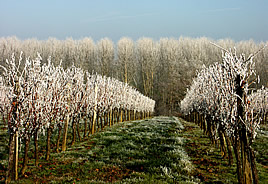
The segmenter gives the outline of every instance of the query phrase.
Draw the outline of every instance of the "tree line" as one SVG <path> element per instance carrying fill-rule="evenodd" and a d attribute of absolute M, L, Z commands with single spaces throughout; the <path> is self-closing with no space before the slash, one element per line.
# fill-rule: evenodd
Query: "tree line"
<path fill-rule="evenodd" d="M 42 59 L 45 64 L 50 56 L 55 65 L 61 63 L 62 67 L 66 68 L 74 65 L 92 73 L 96 73 L 117 79 L 137 88 L 140 92 L 156 101 L 156 114 L 162 114 L 167 115 L 177 113 L 180 109 L 179 102 L 183 99 L 186 94 L 186 90 L 191 84 L 192 79 L 196 76 L 196 71 L 201 70 L 203 65 L 208 66 L 212 64 L 216 61 L 222 61 L 221 50 L 210 43 L 212 42 L 225 48 L 235 48 L 238 54 L 244 53 L 247 55 L 254 52 L 265 45 L 263 42 L 257 43 L 251 40 L 236 42 L 230 39 L 214 40 L 205 37 L 197 38 L 179 37 L 181 38 L 162 38 L 159 40 L 154 40 L 150 38 L 141 38 L 135 41 L 126 37 L 121 38 L 116 44 L 111 39 L 105 38 L 95 42 L 89 37 L 78 40 L 70 38 L 63 40 L 58 40 L 54 38 L 50 38 L 47 40 L 39 40 L 35 39 L 21 40 L 15 37 L 7 37 L 5 38 L 0 38 L 0 48 L 1 54 L 0 63 L 5 66 L 5 59 L 11 58 L 12 53 L 15 53 L 15 57 L 19 58 L 21 50 L 24 53 L 22 57 L 26 58 L 28 57 L 33 58 L 37 57 L 37 52 L 41 53 Z M 268 49 L 264 49 L 254 58 L 256 71 L 261 79 L 260 83 L 256 84 L 259 89 L 262 85 L 267 87 L 268 65 Z"/>

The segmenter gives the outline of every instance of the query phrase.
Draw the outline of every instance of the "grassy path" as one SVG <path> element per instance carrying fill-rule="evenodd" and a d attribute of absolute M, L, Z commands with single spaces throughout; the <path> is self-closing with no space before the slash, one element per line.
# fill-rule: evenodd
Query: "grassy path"
<path fill-rule="evenodd" d="M 105 131 L 97 133 L 92 136 L 86 141 L 78 143 L 63 153 L 53 153 L 49 162 L 41 160 L 38 168 L 33 165 L 33 160 L 31 160 L 29 169 L 26 175 L 22 176 L 19 181 L 21 183 L 112 183 L 194 183 L 199 181 L 190 177 L 193 167 L 184 149 L 185 140 L 181 135 L 183 127 L 178 119 L 173 117 L 154 117 L 156 118 L 146 120 L 120 123 L 111 128 L 106 128 Z"/>

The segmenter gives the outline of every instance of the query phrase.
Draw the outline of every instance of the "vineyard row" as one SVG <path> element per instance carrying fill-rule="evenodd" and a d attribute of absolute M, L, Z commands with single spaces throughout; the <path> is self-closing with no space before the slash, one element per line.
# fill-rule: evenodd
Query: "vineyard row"
<path fill-rule="evenodd" d="M 32 60 L 28 59 L 22 63 L 22 56 L 17 63 L 14 54 L 11 60 L 6 60 L 5 68 L 2 65 L 3 74 L 0 78 L 0 87 L 1 91 L 0 104 L 1 102 L 0 110 L 2 117 L 2 121 L 8 125 L 8 132 L 10 137 L 9 148 L 9 153 L 8 180 L 14 179 L 18 179 L 18 143 L 24 143 L 24 160 L 21 172 L 23 175 L 26 171 L 28 160 L 29 141 L 33 138 L 35 147 L 35 164 L 38 165 L 38 139 L 40 132 L 47 136 L 47 147 L 46 158 L 48 161 L 51 150 L 50 146 L 50 142 L 52 132 L 56 127 L 59 131 L 57 145 L 57 151 L 59 151 L 59 141 L 62 133 L 62 151 L 66 151 L 66 146 L 68 126 L 72 126 L 73 134 L 72 145 L 76 139 L 76 134 L 81 139 L 79 127 L 81 122 L 84 122 L 84 137 L 95 133 L 97 129 L 102 129 L 108 125 L 110 126 L 116 122 L 121 121 L 148 117 L 154 112 L 155 101 L 143 95 L 135 89 L 127 84 L 114 79 L 96 74 L 92 74 L 74 66 L 64 69 L 61 65 L 55 66 L 49 58 L 47 64 L 42 64 L 40 54 L 36 59 Z"/>
<path fill-rule="evenodd" d="M 267 88 L 255 89 L 260 78 L 256 75 L 254 58 L 255 54 L 246 58 L 243 54 L 237 56 L 236 52 L 225 50 L 223 53 L 223 59 L 221 63 L 216 63 L 207 67 L 203 67 L 194 79 L 185 97 L 181 103 L 181 109 L 189 120 L 193 120 L 200 125 L 206 134 L 208 134 L 214 144 L 219 141 L 221 146 L 222 156 L 229 159 L 229 164 L 232 165 L 233 161 L 233 153 L 235 154 L 237 169 L 238 183 L 258 183 L 258 177 L 255 159 L 255 155 L 252 144 L 257 134 L 261 121 L 265 120 L 268 110 L 268 92 Z"/>

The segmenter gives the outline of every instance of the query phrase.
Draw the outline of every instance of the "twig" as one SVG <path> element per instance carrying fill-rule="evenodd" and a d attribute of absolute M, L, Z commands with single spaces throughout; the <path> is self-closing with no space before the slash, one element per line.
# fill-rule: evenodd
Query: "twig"
<path fill-rule="evenodd" d="M 252 58 L 254 57 L 267 47 L 267 45 L 263 45 L 265 46 L 261 48 L 254 53 L 255 54 L 250 54 L 250 55 L 246 61 L 248 61 Z"/>
<path fill-rule="evenodd" d="M 208 42 L 211 44 L 219 48 L 224 51 L 230 53 L 228 52 L 231 52 L 226 49 L 212 42 Z"/>

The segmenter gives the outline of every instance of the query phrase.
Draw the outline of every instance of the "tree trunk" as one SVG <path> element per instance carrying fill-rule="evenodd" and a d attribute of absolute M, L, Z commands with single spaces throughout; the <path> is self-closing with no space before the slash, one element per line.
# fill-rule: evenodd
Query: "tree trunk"
<path fill-rule="evenodd" d="M 34 134 L 34 138 L 35 152 L 35 166 L 38 166 L 39 161 L 39 157 L 38 142 L 38 130 L 35 130 Z"/>
<path fill-rule="evenodd" d="M 87 119 L 85 115 L 84 120 L 84 131 L 83 140 L 84 138 L 84 141 L 87 136 Z"/>
<path fill-rule="evenodd" d="M 220 140 L 220 147 L 221 153 L 223 158 L 226 159 L 227 157 L 227 150 L 226 141 L 225 139 L 223 127 L 220 125 L 218 132 Z"/>
<path fill-rule="evenodd" d="M 16 127 L 15 123 L 18 118 L 18 113 L 19 115 L 18 108 L 18 101 L 17 97 L 14 97 L 13 100 L 12 105 L 11 118 L 11 130 L 9 126 L 9 130 L 10 134 L 9 141 L 9 151 L 8 166 L 7 170 L 6 183 L 8 183 L 12 180 L 17 180 L 18 178 L 18 133 L 16 129 L 15 133 L 12 129 Z M 14 94 L 17 96 L 19 96 L 20 92 L 18 81 L 16 78 L 15 83 L 16 81 L 14 88 Z"/>
<path fill-rule="evenodd" d="M 4 182 L 9 183 L 13 180 L 18 180 L 18 134 L 17 130 L 14 134 L 12 133 L 10 134 L 9 145 L 9 154 L 8 167 L 6 181 Z"/>
<path fill-rule="evenodd" d="M 23 165 L 21 170 L 21 174 L 24 175 L 27 168 L 28 161 L 29 159 L 28 155 L 29 147 L 30 139 L 25 138 L 24 141 L 25 141 L 24 146 L 25 144 L 24 149 L 24 154 Z"/>
<path fill-rule="evenodd" d="M 72 122 L 72 134 L 73 132 L 72 137 L 73 135 L 71 145 L 74 145 L 76 140 L 76 119 L 77 118 L 73 117 Z"/>
<path fill-rule="evenodd" d="M 254 184 L 258 184 L 259 182 L 258 174 L 257 169 L 256 163 L 255 160 L 255 156 L 254 152 L 250 146 L 250 151 L 249 149 L 250 155 L 250 160 L 252 161 L 251 164 L 252 171 L 253 177 L 253 182 Z"/>
<path fill-rule="evenodd" d="M 108 125 L 108 115 L 107 117 L 108 113 L 105 112 L 103 116 L 103 126 L 104 124 L 103 129 Z"/>
<path fill-rule="evenodd" d="M 80 123 L 79 123 L 80 122 L 80 118 L 77 120 L 76 127 L 77 127 L 77 136 L 78 136 L 78 138 L 81 143 L 81 141 L 82 139 L 81 139 L 81 134 L 80 134 Z M 81 117 L 81 116 L 80 116 Z"/>
<path fill-rule="evenodd" d="M 229 165 L 230 167 L 233 163 L 233 158 L 231 144 L 229 137 L 225 134 L 227 133 L 224 133 L 226 139 L 224 140 L 226 140 L 228 155 L 228 159 Z"/>
<path fill-rule="evenodd" d="M 92 132 L 91 133 L 93 121 L 93 117 L 92 115 L 89 119 L 88 130 L 89 128 L 88 133 L 88 137 Z"/>
<path fill-rule="evenodd" d="M 102 117 L 103 121 L 102 119 L 103 125 L 102 130 L 104 130 L 105 126 L 106 128 L 107 120 L 107 113 L 104 113 Z"/>
<path fill-rule="evenodd" d="M 56 152 L 59 153 L 60 152 L 59 149 L 60 145 L 60 141 L 62 126 L 60 125 L 58 125 L 58 134 L 56 146 Z"/>
<path fill-rule="evenodd" d="M 109 114 L 111 113 L 108 112 L 106 113 L 105 114 L 105 124 L 104 128 L 108 126 L 109 124 Z"/>
<path fill-rule="evenodd" d="M 103 131 L 105 122 L 105 115 L 100 115 L 99 119 L 100 121 L 100 127 L 101 131 Z"/>
<path fill-rule="evenodd" d="M 243 127 L 244 130 L 242 130 L 241 135 L 241 150 L 242 166 L 242 170 L 243 178 L 242 180 L 244 184 L 252 184 L 252 179 L 251 164 L 249 160 L 250 159 L 249 154 L 248 145 L 247 140 L 246 131 Z"/>
<path fill-rule="evenodd" d="M 241 154 L 242 165 L 238 167 L 242 167 L 242 173 L 240 181 L 244 184 L 251 184 L 253 180 L 256 183 L 258 183 L 258 176 L 254 176 L 254 179 L 253 179 L 253 175 L 258 173 L 257 172 L 256 168 L 251 168 L 251 166 L 255 167 L 255 159 L 251 157 L 251 153 L 246 127 L 243 121 L 245 120 L 245 112 L 242 99 L 246 102 L 246 97 L 244 93 L 243 85 L 245 84 L 241 83 L 241 78 L 239 74 L 236 79 L 236 93 L 238 97 L 237 98 L 237 118 L 236 116 L 238 127 L 239 125 L 238 132 L 240 144 Z"/>
<path fill-rule="evenodd" d="M 96 122 L 97 128 L 97 132 L 101 131 L 100 130 L 100 117 L 98 112 L 97 115 L 97 120 L 96 118 L 97 122 L 96 120 L 97 124 Z"/>
<path fill-rule="evenodd" d="M 51 147 L 51 140 L 52 128 L 49 126 L 47 129 L 47 138 L 46 153 L 46 160 L 48 161 L 50 157 Z"/>
<path fill-rule="evenodd" d="M 239 141 L 237 137 L 235 137 L 234 140 L 233 149 L 235 154 L 236 160 L 237 169 L 236 167 L 237 173 L 237 175 L 239 184 L 242 184 L 242 172 L 241 163 L 240 150 L 240 146 Z M 235 135 L 238 135 L 238 132 L 236 131 L 237 134 Z"/>
<path fill-rule="evenodd" d="M 116 119 L 116 123 L 119 123 L 120 121 L 120 116 L 119 112 L 120 113 L 118 108 L 115 115 Z"/>
<path fill-rule="evenodd" d="M 210 118 L 207 118 L 206 121 L 207 122 L 206 135 L 210 136 L 210 129 L 211 123 Z"/>
<path fill-rule="evenodd" d="M 10 183 L 12 181 L 10 180 L 15 180 L 15 174 L 14 163 L 15 162 L 14 159 L 15 152 L 14 154 L 15 142 L 15 136 L 12 132 L 10 135 L 9 142 L 9 153 L 8 166 L 6 179 L 6 183 Z"/>
<path fill-rule="evenodd" d="M 206 125 L 206 119 L 204 115 L 203 117 L 203 122 L 202 120 L 203 124 L 203 130 L 205 133 L 207 128 Z"/>

